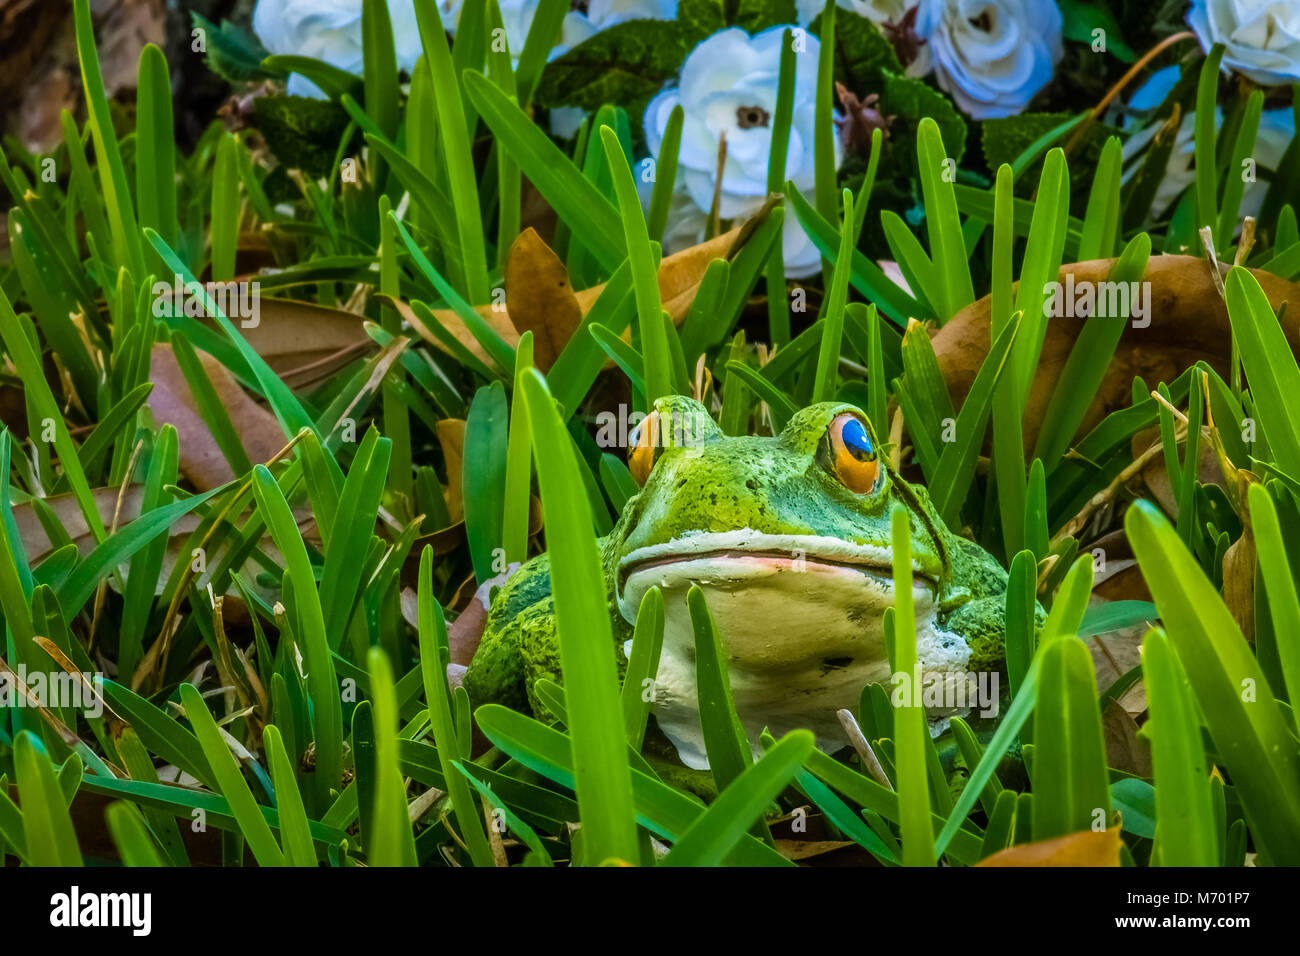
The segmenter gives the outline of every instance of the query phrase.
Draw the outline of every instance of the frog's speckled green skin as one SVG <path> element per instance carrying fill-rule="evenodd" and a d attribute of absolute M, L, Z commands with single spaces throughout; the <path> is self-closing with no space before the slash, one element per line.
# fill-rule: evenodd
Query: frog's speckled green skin
<path fill-rule="evenodd" d="M 891 540 L 890 516 L 895 505 L 902 504 L 911 514 L 913 559 L 918 569 L 937 583 L 937 622 L 943 630 L 961 636 L 971 649 L 970 670 L 998 669 L 1003 659 L 1005 570 L 979 546 L 952 533 L 939 518 L 925 491 L 888 472 L 880 489 L 866 496 L 847 490 L 826 465 L 823 439 L 831 419 L 845 410 L 867 417 L 851 405 L 824 403 L 799 411 L 778 437 L 725 437 L 698 403 L 679 396 L 656 401 L 661 420 L 693 422 L 693 441 L 686 447 L 669 446 L 675 436 L 663 435 L 664 446 L 642 492 L 629 500 L 614 530 L 601 541 L 608 602 L 622 668 L 622 645 L 632 634 L 618 607 L 614 590 L 618 559 L 634 550 L 701 532 L 724 532 L 747 528 L 770 534 L 814 535 L 888 548 Z M 491 701 L 549 717 L 531 689 L 541 676 L 558 681 L 560 666 L 551 599 L 549 558 L 542 554 L 514 574 L 493 600 L 481 645 L 465 677 L 465 687 L 476 705 Z"/>

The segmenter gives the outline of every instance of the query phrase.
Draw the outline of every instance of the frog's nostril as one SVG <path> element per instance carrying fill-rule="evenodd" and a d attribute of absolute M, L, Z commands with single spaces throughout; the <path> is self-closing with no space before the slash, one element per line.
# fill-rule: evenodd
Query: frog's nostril
<path fill-rule="evenodd" d="M 752 478 L 748 478 L 745 483 L 747 488 L 752 491 L 757 491 L 759 488 L 759 484 L 756 479 Z"/>

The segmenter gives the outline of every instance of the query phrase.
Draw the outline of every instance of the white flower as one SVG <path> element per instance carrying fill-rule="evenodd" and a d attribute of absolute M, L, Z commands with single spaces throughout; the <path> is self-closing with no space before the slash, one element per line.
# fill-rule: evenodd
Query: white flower
<path fill-rule="evenodd" d="M 1052 77 L 1055 65 L 1062 57 L 1062 16 L 1054 0 L 920 0 L 915 33 L 924 40 L 918 60 L 922 70 L 932 63 L 939 85 L 952 95 L 962 109 L 976 119 L 999 118 L 1019 113 Z"/>
<path fill-rule="evenodd" d="M 1300 2 L 1296 0 L 1194 0 L 1186 19 L 1207 52 L 1216 43 L 1224 43 L 1225 49 L 1222 64 L 1261 85 L 1276 85 L 1300 80 Z"/>
<path fill-rule="evenodd" d="M 1262 111 L 1255 143 L 1249 154 L 1258 167 L 1254 182 L 1248 182 L 1244 189 L 1238 218 L 1258 216 L 1267 191 L 1267 179 L 1258 173 L 1258 169 L 1276 170 L 1295 133 L 1294 115 L 1290 107 Z M 1184 115 L 1162 179 L 1151 207 L 1152 219 L 1160 219 L 1194 180 L 1194 149 L 1195 111 Z M 1161 104 L 1179 78 L 1179 66 L 1171 66 L 1156 72 L 1129 100 L 1130 108 L 1138 110 L 1153 109 Z M 1162 124 L 1154 123 L 1130 137 L 1122 149 L 1125 183 L 1140 170 L 1147 147 Z M 1222 110 L 1215 108 L 1215 128 L 1217 133 L 1223 125 Z"/>
<path fill-rule="evenodd" d="M 704 40 L 685 60 L 677 87 L 663 90 L 647 106 L 644 123 L 650 154 L 657 162 L 668 120 L 674 106 L 683 105 L 684 119 L 677 177 L 678 187 L 694 207 L 686 221 L 669 225 L 674 239 L 664 242 L 667 250 L 688 236 L 699 242 L 717 190 L 720 195 L 720 218 L 733 219 L 755 213 L 766 200 L 768 161 L 771 145 L 771 120 L 775 113 L 782 37 L 787 26 L 777 26 L 752 37 L 740 28 L 726 29 Z M 805 34 L 796 56 L 793 113 L 785 170 L 785 177 L 806 193 L 814 189 L 814 129 L 816 76 L 819 45 L 816 38 Z M 821 257 L 792 214 L 787 214 L 783 244 L 787 275 L 795 278 L 815 273 Z M 719 147 L 724 136 L 727 144 L 720 191 L 716 189 Z M 837 168 L 843 151 L 838 137 L 833 137 Z M 689 207 L 682 201 L 679 212 Z"/>
<path fill-rule="evenodd" d="M 870 20 L 878 25 L 888 22 L 899 23 L 907 9 L 915 3 L 908 0 L 837 0 L 837 6 Z M 798 24 L 806 26 L 826 7 L 826 0 L 795 0 Z"/>
<path fill-rule="evenodd" d="M 258 0 L 253 16 L 253 29 L 264 46 L 273 54 L 306 56 L 321 60 L 351 73 L 360 74 L 363 68 L 362 0 Z M 412 0 L 389 0 L 388 4 L 399 67 L 410 72 L 422 51 Z M 288 84 L 289 94 L 322 98 L 324 94 L 315 84 L 298 74 L 292 74 Z"/>

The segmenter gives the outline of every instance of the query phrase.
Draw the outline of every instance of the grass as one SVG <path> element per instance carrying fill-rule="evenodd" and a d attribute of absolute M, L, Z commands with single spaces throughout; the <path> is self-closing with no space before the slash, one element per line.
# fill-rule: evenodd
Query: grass
<path fill-rule="evenodd" d="M 0 437 L 0 608 L 6 622 L 1 671 L 99 672 L 108 716 L 6 703 L 0 709 L 0 865 L 187 865 L 201 852 L 264 865 L 790 865 L 787 822 L 809 813 L 865 863 L 963 866 L 1097 828 L 1118 831 L 1114 863 L 1161 865 L 1300 864 L 1300 761 L 1292 704 L 1300 686 L 1300 419 L 1300 370 L 1258 275 L 1238 263 L 1223 283 L 1237 375 L 1199 363 L 1160 381 L 1131 381 L 1131 402 L 1091 414 L 1121 346 L 1121 322 L 1087 321 L 1043 394 L 1032 389 L 1051 329 L 1042 304 L 1064 261 L 1105 258 L 1110 281 L 1139 282 L 1186 225 L 1132 226 L 1148 186 L 1124 185 L 1119 138 L 1108 138 L 1080 188 L 1063 147 L 1081 116 L 1044 133 L 983 185 L 955 176 L 935 120 L 916 128 L 914 219 L 884 204 L 880 130 L 860 184 L 836 176 L 829 116 L 837 57 L 828 37 L 819 62 L 813 201 L 786 182 L 794 80 L 789 37 L 781 57 L 767 189 L 781 198 L 724 246 L 692 259 L 663 256 L 685 116 L 673 113 L 645 211 L 626 110 L 596 110 L 571 149 L 549 136 L 528 111 L 565 4 L 544 2 L 518 61 L 489 43 L 501 11 L 490 3 L 450 47 L 432 3 L 418 7 L 425 57 L 403 89 L 381 3 L 364 4 L 364 78 L 292 60 L 323 85 L 359 132 L 333 145 L 360 175 L 277 181 L 247 138 L 214 126 L 188 155 L 175 147 L 166 57 L 152 46 L 141 57 L 136 130 L 114 130 L 86 0 L 74 4 L 88 122 L 62 117 L 64 178 L 40 182 L 35 158 L 6 147 L 0 178 L 9 196 L 12 261 L 0 266 L 0 339 L 22 406 Z M 857 746 L 827 756 L 805 729 L 750 739 L 736 710 L 725 638 L 700 588 L 687 598 L 711 799 L 700 800 L 654 756 L 653 688 L 673 611 L 657 588 L 645 594 L 626 656 L 612 626 L 600 538 L 640 491 L 620 457 L 594 439 L 610 405 L 635 413 L 678 393 L 700 398 L 728 435 L 772 435 L 813 401 L 851 403 L 867 413 L 896 476 L 924 486 L 946 525 L 1007 560 L 1005 698 L 998 721 L 960 720 L 934 741 L 922 706 L 871 685 L 850 713 Z M 463 615 L 477 587 L 546 550 L 559 642 L 557 673 L 531 688 L 555 721 L 473 700 L 456 679 Z M 1209 120 L 1219 93 L 1216 49 L 1201 70 L 1190 219 L 1210 226 L 1221 259 L 1234 241 L 1243 192 L 1232 173 L 1254 145 L 1263 98 L 1243 96 L 1221 150 Z M 261 262 L 263 327 L 247 327 L 202 293 L 203 316 L 155 314 L 153 282 L 237 279 L 246 256 Z M 886 619 L 894 671 L 913 674 L 927 621 L 912 599 L 913 530 L 900 510 L 890 530 L 897 598 Z M 1147 685 L 1150 770 L 1114 766 L 1102 722 L 1138 679 Z M 1089 608 L 1103 533 L 1124 533 L 1151 598 Z M 987 305 L 988 331 L 964 394 L 951 394 L 932 333 Z M 1140 666 L 1100 687 L 1086 641 L 1155 619 Z M 1155 435 L 1177 514 L 1125 493 L 1137 434 Z M 525 180 L 559 220 L 551 258 L 512 260 L 526 226 Z M 801 227 L 824 257 L 824 279 L 787 287 L 782 236 L 787 220 Z M 1280 202 L 1275 233 L 1241 261 L 1294 275 L 1295 210 Z M 321 328 L 281 318 L 304 301 L 353 332 L 329 357 L 304 353 Z M 172 395 L 150 361 L 169 353 L 191 394 L 190 421 L 163 422 Z M 178 828 L 200 810 L 222 838 L 200 849 L 181 843 Z M 1255 553 L 1250 631 L 1244 630 L 1237 554 Z M 878 235 L 908 283 L 898 286 L 865 249 Z M 77 836 L 107 832 L 115 853 L 82 853 Z M 1220 458 L 1221 485 L 1194 466 L 1205 448 Z M 198 479 L 192 451 L 200 442 L 220 476 Z M 106 816 L 88 816 L 80 792 L 110 799 Z M 232 402 L 233 388 L 264 403 L 260 418 Z M 1030 448 L 1023 429 L 1031 412 L 1043 422 Z M 792 309 L 793 293 L 812 294 L 807 317 Z"/>

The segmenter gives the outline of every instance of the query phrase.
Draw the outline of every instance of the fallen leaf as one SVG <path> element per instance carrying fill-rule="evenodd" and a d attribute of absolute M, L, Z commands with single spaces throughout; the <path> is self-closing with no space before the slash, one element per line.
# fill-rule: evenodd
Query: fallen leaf
<path fill-rule="evenodd" d="M 505 267 L 506 308 L 513 326 L 519 334 L 529 330 L 533 332 L 534 362 L 541 371 L 547 373 L 581 321 L 583 311 L 575 295 L 564 263 L 533 229 L 529 228 L 520 233 L 511 246 Z"/>
<path fill-rule="evenodd" d="M 1107 767 L 1127 772 L 1142 777 L 1150 778 L 1152 774 L 1151 747 L 1137 736 L 1139 728 L 1134 717 L 1122 705 L 1111 703 L 1102 715 L 1102 723 Z"/>
<path fill-rule="evenodd" d="M 1182 255 L 1155 255 L 1150 258 L 1144 280 L 1150 283 L 1150 326 L 1138 329 L 1127 323 L 1114 357 L 1080 427 L 1084 433 L 1110 412 L 1131 405 L 1133 378 L 1140 376 L 1149 383 L 1171 380 L 1198 361 L 1205 361 L 1227 380 L 1231 356 L 1231 330 L 1225 307 L 1205 259 Z M 990 297 L 986 296 L 958 312 L 935 333 L 932 344 L 955 404 L 960 407 L 990 347 Z M 1034 445 L 1049 400 L 1085 319 L 1062 317 L 1048 320 L 1042 350 L 1029 393 L 1023 420 L 1026 449 Z M 1276 312 L 1286 302 L 1292 315 L 1300 306 L 1300 285 L 1266 272 L 1252 270 Z M 1061 266 L 1060 282 L 1072 273 L 1075 285 L 1106 280 L 1115 260 L 1094 260 Z M 1300 357 L 1300 330 L 1290 321 L 1283 328 L 1293 350 Z"/>
<path fill-rule="evenodd" d="M 728 232 L 663 259 L 659 265 L 658 276 L 662 307 L 678 325 L 684 320 L 705 272 L 712 260 L 734 256 L 751 230 L 752 220 Z M 520 333 L 512 316 L 508 297 L 506 309 L 489 304 L 473 306 L 475 311 L 512 349 L 517 345 Z M 483 362 L 490 364 L 490 358 L 453 309 L 434 309 L 431 313 L 457 341 Z M 397 310 L 405 321 L 429 344 L 445 352 L 449 351 L 440 339 L 420 321 L 405 302 L 381 295 L 380 299 Z M 573 293 L 583 317 L 588 312 L 605 288 L 604 283 Z M 524 317 L 521 322 L 535 321 Z M 623 337 L 630 341 L 630 332 Z"/>
<path fill-rule="evenodd" d="M 1120 851 L 1122 844 L 1120 828 L 1116 826 L 1102 831 L 1087 830 L 1048 840 L 1014 846 L 994 854 L 977 863 L 981 867 L 1120 867 Z"/>
<path fill-rule="evenodd" d="M 236 476 L 200 414 L 192 392 L 174 356 L 171 344 L 155 344 L 151 353 L 150 381 L 155 385 L 146 402 L 159 424 L 172 424 L 178 432 L 180 473 L 200 490 L 207 490 L 232 480 Z M 287 440 L 275 416 L 252 399 L 220 362 L 203 351 L 195 351 L 250 460 L 255 463 L 267 462 L 283 447 Z"/>
<path fill-rule="evenodd" d="M 462 482 L 463 453 L 466 422 L 462 419 L 445 419 L 438 422 L 436 428 L 437 436 L 445 458 L 447 471 L 447 482 L 443 490 L 451 525 L 463 522 L 464 506 Z"/>

